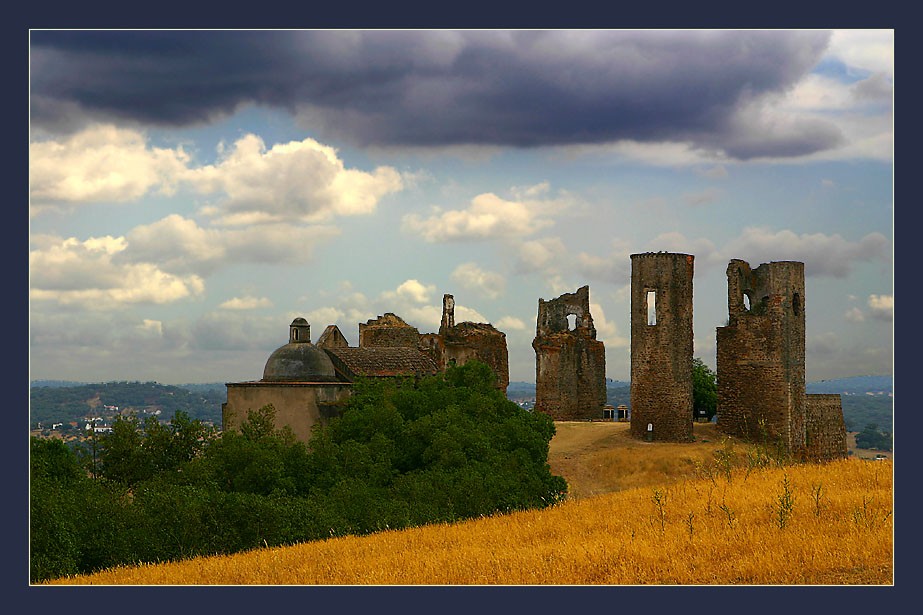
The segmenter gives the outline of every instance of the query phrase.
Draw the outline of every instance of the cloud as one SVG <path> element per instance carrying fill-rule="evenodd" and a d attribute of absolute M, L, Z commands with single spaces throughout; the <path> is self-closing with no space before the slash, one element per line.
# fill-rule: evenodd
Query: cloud
<path fill-rule="evenodd" d="M 47 140 L 30 143 L 29 170 L 30 196 L 33 206 L 38 208 L 51 204 L 74 204 L 92 202 L 120 203 L 136 200 L 156 189 L 169 194 L 175 190 L 177 181 L 184 173 L 189 156 L 180 148 L 174 150 L 150 147 L 143 133 L 110 125 L 94 125 L 59 141 Z"/>
<path fill-rule="evenodd" d="M 718 200 L 723 193 L 723 191 L 713 188 L 707 188 L 707 189 L 694 193 L 689 193 L 683 194 L 682 198 L 685 203 L 691 206 L 701 206 L 713 203 Z"/>
<path fill-rule="evenodd" d="M 539 239 L 526 241 L 518 246 L 518 257 L 516 263 L 516 271 L 523 273 L 530 273 L 545 269 L 552 265 L 566 254 L 567 250 L 560 238 L 554 237 L 548 237 Z"/>
<path fill-rule="evenodd" d="M 382 299 L 387 300 L 399 300 L 408 301 L 415 304 L 423 304 L 428 302 L 432 294 L 435 293 L 436 287 L 433 285 L 426 285 L 415 279 L 409 279 L 402 283 L 393 291 L 387 291 L 382 294 Z"/>
<path fill-rule="evenodd" d="M 802 155 L 835 145 L 837 134 L 818 118 L 763 118 L 760 102 L 789 90 L 817 64 L 831 39 L 829 32 L 806 30 L 647 31 L 615 30 L 579 31 L 397 31 L 365 31 L 37 31 L 30 34 L 31 118 L 39 126 L 58 127 L 81 120 L 73 115 L 161 126 L 191 126 L 226 116 L 247 105 L 260 105 L 295 112 L 304 126 L 324 138 L 364 145 L 430 147 L 485 145 L 525 147 L 626 142 L 649 143 L 672 141 L 734 157 Z"/>
<path fill-rule="evenodd" d="M 869 233 L 853 243 L 836 234 L 830 235 L 818 233 L 800 235 L 788 230 L 774 231 L 760 227 L 747 227 L 739 237 L 729 242 L 722 251 L 725 260 L 740 258 L 752 264 L 781 260 L 791 260 L 805 262 L 805 276 L 824 276 L 841 278 L 847 276 L 855 265 L 859 263 L 886 260 L 889 256 L 888 252 L 889 242 L 885 236 L 878 232 Z"/>
<path fill-rule="evenodd" d="M 697 169 L 696 172 L 699 175 L 708 179 L 717 180 L 728 179 L 729 174 L 725 166 L 721 165 L 717 165 L 706 169 Z"/>
<path fill-rule="evenodd" d="M 451 274 L 452 281 L 459 284 L 466 290 L 476 292 L 490 299 L 496 299 L 504 293 L 506 284 L 505 278 L 499 273 L 483 270 L 474 263 L 469 262 L 460 264 Z"/>
<path fill-rule="evenodd" d="M 175 275 L 165 272 L 152 263 L 119 263 L 116 258 L 128 246 L 123 238 L 102 237 L 80 241 L 75 238 L 62 239 L 52 245 L 47 245 L 47 237 L 43 241 L 46 246 L 30 251 L 30 299 L 38 301 L 55 301 L 61 304 L 81 306 L 88 309 L 101 310 L 113 309 L 126 304 L 165 304 L 200 295 L 204 290 L 204 281 L 197 275 Z"/>
<path fill-rule="evenodd" d="M 305 226 L 278 224 L 264 224 L 245 229 L 202 228 L 195 221 L 176 214 L 172 214 L 154 223 L 136 227 L 127 234 L 128 249 L 122 257 L 127 260 L 159 263 L 163 268 L 173 271 L 195 271 L 203 275 L 236 263 L 299 264 L 310 262 L 318 248 L 340 233 L 336 228 L 321 225 Z"/>
<path fill-rule="evenodd" d="M 110 125 L 94 125 L 61 140 L 48 139 L 30 144 L 30 195 L 34 212 L 53 205 L 95 202 L 126 202 L 138 200 L 153 190 L 172 195 L 180 186 L 190 186 L 203 195 L 215 196 L 217 200 L 202 209 L 225 225 L 289 222 L 319 222 L 338 216 L 367 215 L 373 213 L 384 196 L 404 189 L 401 175 L 391 167 L 379 167 L 370 172 L 346 167 L 335 150 L 312 139 L 277 144 L 268 148 L 258 135 L 246 134 L 225 150 L 215 164 L 192 167 L 190 157 L 180 148 L 175 150 L 152 147 L 143 133 Z"/>
<path fill-rule="evenodd" d="M 505 316 L 497 321 L 496 326 L 498 329 L 505 332 L 509 330 L 522 331 L 526 329 L 526 324 L 519 318 L 512 316 Z"/>
<path fill-rule="evenodd" d="M 858 323 L 865 321 L 865 315 L 860 309 L 856 307 L 852 307 L 844 313 L 844 319 L 849 322 Z"/>
<path fill-rule="evenodd" d="M 430 217 L 424 219 L 414 213 L 403 217 L 403 229 L 408 232 L 420 234 L 429 243 L 469 240 L 482 240 L 502 238 L 515 238 L 530 235 L 543 228 L 553 225 L 553 221 L 548 217 L 552 210 L 548 201 L 514 201 L 506 200 L 492 193 L 483 193 L 473 198 L 467 209 L 442 211 L 437 208 Z"/>
<path fill-rule="evenodd" d="M 219 305 L 219 309 L 230 310 L 249 310 L 272 307 L 273 305 L 272 301 L 267 298 L 263 297 L 243 296 L 245 297 L 235 297 L 226 301 Z"/>
<path fill-rule="evenodd" d="M 630 346 L 630 339 L 619 333 L 616 324 L 607 320 L 603 309 L 599 304 L 590 302 L 590 310 L 597 333 L 597 339 L 602 340 L 607 348 L 625 348 Z"/>
<path fill-rule="evenodd" d="M 872 318 L 889 322 L 893 320 L 893 295 L 879 295 L 873 294 L 869 296 L 868 303 Z"/>
<path fill-rule="evenodd" d="M 362 215 L 373 213 L 382 197 L 403 188 L 400 174 L 391 167 L 379 167 L 370 173 L 354 169 L 347 169 L 334 148 L 321 144 L 313 139 L 277 144 L 267 149 L 261 137 L 248 133 L 235 142 L 216 164 L 204 166 L 189 173 L 188 180 L 202 194 L 218 194 L 223 198 L 215 211 L 221 222 L 231 225 L 287 221 L 317 222 L 336 216 Z"/>

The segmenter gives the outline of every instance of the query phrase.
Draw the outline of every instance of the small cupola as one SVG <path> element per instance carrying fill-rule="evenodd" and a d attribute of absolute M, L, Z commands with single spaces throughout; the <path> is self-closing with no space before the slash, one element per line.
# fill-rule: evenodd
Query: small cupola
<path fill-rule="evenodd" d="M 310 325 L 303 317 L 298 317 L 293 320 L 290 326 L 290 343 L 310 343 Z"/>

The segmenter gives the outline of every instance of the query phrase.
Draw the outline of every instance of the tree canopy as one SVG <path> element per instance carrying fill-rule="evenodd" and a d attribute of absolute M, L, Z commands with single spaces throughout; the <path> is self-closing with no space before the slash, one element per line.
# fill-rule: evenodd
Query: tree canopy
<path fill-rule="evenodd" d="M 484 363 L 472 362 L 420 380 L 371 380 L 357 383 L 341 415 L 316 428 L 308 445 L 295 439 L 290 429 L 275 429 L 273 406 L 252 409 L 240 429 L 215 435 L 181 413 L 168 424 L 124 418 L 113 426 L 113 433 L 99 440 L 98 472 L 95 478 L 80 464 L 74 451 L 62 444 L 45 444 L 33 438 L 31 490 L 31 573 L 33 581 L 125 563 L 162 561 L 203 554 L 228 553 L 246 549 L 439 522 L 448 522 L 509 511 L 553 505 L 567 494 L 564 478 L 552 475 L 546 458 L 555 427 L 549 416 L 523 410 L 493 386 L 494 374 Z"/>
<path fill-rule="evenodd" d="M 693 392 L 693 418 L 698 419 L 706 419 L 710 421 L 717 412 L 717 376 L 700 358 L 696 357 L 693 360 L 692 374 Z"/>

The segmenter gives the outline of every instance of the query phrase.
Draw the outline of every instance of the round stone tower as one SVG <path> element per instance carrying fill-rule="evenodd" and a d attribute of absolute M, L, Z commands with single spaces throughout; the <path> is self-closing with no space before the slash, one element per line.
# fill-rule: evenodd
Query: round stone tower
<path fill-rule="evenodd" d="M 687 442 L 692 440 L 693 412 L 692 362 L 693 356 L 693 287 L 694 259 L 693 255 L 658 252 L 631 255 L 631 385 L 630 432 L 633 437 L 659 441 Z"/>

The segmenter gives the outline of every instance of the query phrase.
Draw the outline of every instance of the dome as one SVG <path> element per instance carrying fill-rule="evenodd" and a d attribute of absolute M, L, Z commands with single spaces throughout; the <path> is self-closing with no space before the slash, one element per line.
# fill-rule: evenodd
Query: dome
<path fill-rule="evenodd" d="M 333 364 L 326 352 L 313 344 L 306 342 L 291 342 L 275 350 L 268 359 L 265 366 L 262 381 L 285 381 L 320 382 L 337 381 Z"/>
<path fill-rule="evenodd" d="M 275 350 L 270 356 L 265 366 L 262 380 L 273 382 L 281 381 L 312 382 L 320 382 L 337 381 L 333 364 L 330 358 L 325 351 L 310 343 L 310 325 L 305 319 L 300 317 L 293 320 L 290 326 L 290 336 L 289 343 Z"/>

